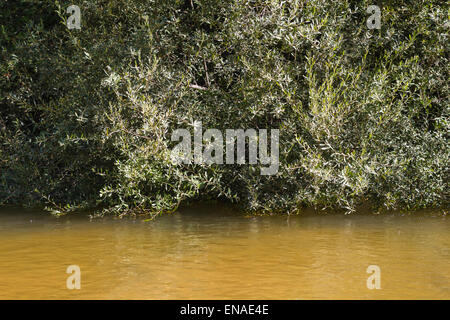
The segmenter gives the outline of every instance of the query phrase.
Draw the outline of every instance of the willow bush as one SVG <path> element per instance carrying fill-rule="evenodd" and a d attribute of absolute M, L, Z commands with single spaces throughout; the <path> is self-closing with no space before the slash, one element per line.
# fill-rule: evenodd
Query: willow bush
<path fill-rule="evenodd" d="M 449 153 L 449 7 L 446 1 L 405 0 L 379 1 L 319 0 L 88 0 L 55 1 L 7 0 L 0 4 L 0 34 L 1 50 L 0 73 L 0 205 L 46 206 L 58 214 L 77 209 L 97 209 L 122 215 L 140 213 L 155 214 L 172 211 L 183 204 L 214 199 L 236 203 L 244 211 L 293 213 L 304 207 L 342 209 L 349 213 L 368 203 L 374 210 L 448 207 Z M 171 133 L 178 128 L 190 128 L 195 120 L 201 120 L 204 128 L 263 128 L 280 130 L 280 166 L 277 175 L 263 176 L 254 165 L 175 165 L 170 161 Z M 366 8 L 372 4 L 381 6 L 381 29 L 368 30 Z M 68 29 L 66 8 L 73 4 L 81 8 L 81 30 Z"/>

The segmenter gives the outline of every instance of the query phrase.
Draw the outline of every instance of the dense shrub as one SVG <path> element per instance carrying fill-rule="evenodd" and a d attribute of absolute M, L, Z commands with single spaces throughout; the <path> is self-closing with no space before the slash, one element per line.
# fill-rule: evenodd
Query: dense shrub
<path fill-rule="evenodd" d="M 233 202 L 251 212 L 295 212 L 303 206 L 344 209 L 349 213 L 367 202 L 375 209 L 410 209 L 448 207 L 449 129 L 449 9 L 446 1 L 404 0 L 381 1 L 319 0 L 268 1 L 260 0 L 132 0 L 47 1 L 4 0 L 0 5 L 0 129 L 0 204 L 47 205 L 57 213 L 79 208 L 102 208 L 120 214 L 142 212 L 154 214 L 174 210 L 181 204 L 196 200 L 219 199 Z M 170 160 L 171 134 L 176 128 L 190 128 L 194 120 L 203 121 L 203 128 L 264 128 L 280 130 L 280 167 L 277 175 L 261 176 L 257 165 L 173 165 Z M 383 9 L 381 30 L 368 30 L 366 7 L 376 3 Z M 68 30 L 66 8 L 72 4 L 79 5 L 82 13 L 82 30 Z"/>

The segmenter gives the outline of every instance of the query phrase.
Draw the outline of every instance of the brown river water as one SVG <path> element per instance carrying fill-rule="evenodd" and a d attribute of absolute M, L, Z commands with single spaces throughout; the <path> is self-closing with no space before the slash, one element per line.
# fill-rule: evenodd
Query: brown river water
<path fill-rule="evenodd" d="M 207 208 L 194 208 L 146 222 L 141 219 L 129 219 L 121 220 L 109 218 L 92 220 L 86 215 L 72 215 L 56 219 L 48 213 L 4 210 L 0 211 L 0 299 L 450 299 L 450 217 L 436 214 L 392 215 L 346 215 L 255 216 L 247 217 L 232 212 L 225 208 L 211 206 Z M 81 289 L 67 290 L 66 281 L 70 274 L 65 272 L 70 265 L 79 265 Z M 380 289 L 368 289 L 367 278 L 371 276 L 366 270 L 371 264 L 380 267 Z"/>

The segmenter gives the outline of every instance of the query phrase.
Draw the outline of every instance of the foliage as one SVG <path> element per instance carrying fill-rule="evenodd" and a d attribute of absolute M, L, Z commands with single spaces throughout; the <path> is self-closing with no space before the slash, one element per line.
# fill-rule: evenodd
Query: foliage
<path fill-rule="evenodd" d="M 175 210 L 180 204 L 215 199 L 230 201 L 251 212 L 296 212 L 303 206 L 343 209 L 350 213 L 368 202 L 375 210 L 448 207 L 449 150 L 449 73 L 448 4 L 444 1 L 382 1 L 382 29 L 368 30 L 366 9 L 373 2 L 352 0 L 182 0 L 123 0 L 57 1 L 5 0 L 0 5 L 0 204 L 47 205 L 57 213 L 83 208 L 104 208 L 104 212 L 156 214 Z M 258 167 L 250 165 L 174 165 L 170 162 L 171 134 L 177 128 L 189 128 L 194 120 L 202 120 L 204 128 L 280 128 L 280 169 L 276 176 L 260 176 Z M 66 8 L 72 4 L 79 5 L 82 13 L 82 30 L 68 30 Z"/>

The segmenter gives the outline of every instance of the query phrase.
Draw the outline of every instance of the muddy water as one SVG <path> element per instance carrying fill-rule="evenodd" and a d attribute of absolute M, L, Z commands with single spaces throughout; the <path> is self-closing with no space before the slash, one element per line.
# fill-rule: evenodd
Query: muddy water
<path fill-rule="evenodd" d="M 317 215 L 282 217 L 245 217 L 219 208 L 193 209 L 162 217 L 153 222 L 107 219 L 90 221 L 87 216 L 72 216 L 56 219 L 44 213 L 0 211 L 0 299 L 252 299 L 450 299 L 450 219 L 439 215 L 387 216 L 359 215 L 351 216 Z M 68 265 L 78 265 L 81 270 L 81 290 L 66 289 L 67 270 Z M 381 289 L 368 290 L 367 285 L 367 268 L 370 264 L 380 266 Z"/>

